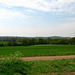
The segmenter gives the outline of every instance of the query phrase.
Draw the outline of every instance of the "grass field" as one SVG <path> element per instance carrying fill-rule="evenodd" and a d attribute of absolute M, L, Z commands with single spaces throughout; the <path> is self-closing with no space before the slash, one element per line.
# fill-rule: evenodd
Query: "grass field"
<path fill-rule="evenodd" d="M 51 75 L 51 73 L 57 73 L 55 75 L 68 75 L 68 74 L 63 74 L 63 72 L 75 72 L 75 59 L 62 59 L 62 60 L 52 60 L 52 61 L 32 61 L 31 62 L 29 61 L 29 63 L 31 63 L 32 64 L 32 68 L 30 73 L 33 73 L 31 75 Z M 30 75 L 30 74 L 29 75 Z"/>
<path fill-rule="evenodd" d="M 71 74 L 70 74 L 71 72 L 75 72 L 75 58 L 73 59 L 65 59 L 55 60 L 39 61 L 25 61 L 18 59 L 17 60 L 15 56 L 17 55 L 18 54 L 20 53 L 18 52 L 22 53 L 22 56 L 49 56 L 56 55 L 54 56 L 59 55 L 71 55 L 75 54 L 75 45 L 36 45 L 32 46 L 10 46 L 0 47 L 0 57 L 2 57 L 9 56 L 4 59 L 0 59 L 0 68 L 1 66 L 0 71 L 0 75 L 68 75 L 69 72 L 69 74 L 69 75 L 73 75 Z M 13 56 L 11 55 L 9 54 L 13 54 Z M 16 55 L 15 54 L 16 51 Z"/>
<path fill-rule="evenodd" d="M 75 73 L 73 74 L 69 74 L 67 73 L 75 72 L 75 58 L 73 59 L 64 59 L 58 60 L 44 61 L 25 61 L 17 59 L 12 57 L 11 59 L 9 56 L 9 58 L 2 60 L 1 58 L 0 63 L 0 68 L 1 66 L 0 71 L 0 75 L 75 75 Z"/>
<path fill-rule="evenodd" d="M 10 56 L 8 55 L 10 54 L 14 54 L 14 53 L 19 51 L 20 52 L 22 53 L 22 56 L 51 56 L 55 55 L 53 56 L 60 55 L 74 55 L 75 53 L 75 45 L 34 45 L 32 46 L 12 46 L 8 47 L 10 46 L 6 47 L 0 47 L 0 57 Z"/>

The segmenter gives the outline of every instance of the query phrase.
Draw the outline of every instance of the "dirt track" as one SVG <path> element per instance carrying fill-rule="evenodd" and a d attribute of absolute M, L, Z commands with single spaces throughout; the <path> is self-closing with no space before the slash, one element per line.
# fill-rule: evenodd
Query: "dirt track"
<path fill-rule="evenodd" d="M 45 56 L 33 57 L 22 57 L 20 58 L 26 61 L 30 61 L 41 60 L 49 60 L 62 59 L 68 59 L 75 58 L 75 55 L 67 55 L 63 56 Z"/>
<path fill-rule="evenodd" d="M 64 55 L 62 56 L 42 56 L 30 57 L 19 57 L 22 59 L 26 61 L 30 61 L 41 60 L 50 60 L 63 59 L 68 59 L 75 58 L 75 55 Z M 0 59 L 4 59 L 2 58 L 0 57 Z"/>

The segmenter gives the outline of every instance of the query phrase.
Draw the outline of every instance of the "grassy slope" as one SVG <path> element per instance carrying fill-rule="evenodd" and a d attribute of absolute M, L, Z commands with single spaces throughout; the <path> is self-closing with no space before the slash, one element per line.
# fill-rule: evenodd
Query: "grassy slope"
<path fill-rule="evenodd" d="M 59 55 L 74 55 L 75 53 L 75 45 L 36 45 L 32 46 L 15 46 L 11 47 L 13 46 L 9 47 L 0 47 L 0 58 L 1 56 L 5 57 L 3 56 L 8 56 L 9 54 L 13 54 L 18 51 L 20 51 L 23 55 L 24 56 L 46 56 Z"/>

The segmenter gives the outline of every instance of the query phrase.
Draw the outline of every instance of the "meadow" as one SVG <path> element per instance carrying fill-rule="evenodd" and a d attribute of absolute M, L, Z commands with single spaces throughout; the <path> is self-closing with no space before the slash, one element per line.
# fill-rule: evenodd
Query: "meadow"
<path fill-rule="evenodd" d="M 75 45 L 34 45 L 30 46 L 10 46 L 0 47 L 0 57 L 10 56 L 8 55 L 13 54 L 16 52 L 18 52 L 22 53 L 22 56 L 28 57 L 32 56 L 30 57 L 37 56 L 50 56 L 63 55 L 74 55 L 75 53 Z"/>

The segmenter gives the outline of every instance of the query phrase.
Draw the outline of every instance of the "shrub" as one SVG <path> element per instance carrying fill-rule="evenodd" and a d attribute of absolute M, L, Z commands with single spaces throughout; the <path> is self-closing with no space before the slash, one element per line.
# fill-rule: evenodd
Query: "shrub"
<path fill-rule="evenodd" d="M 28 74 L 31 69 L 31 64 L 20 59 L 18 59 L 20 58 L 12 55 L 10 56 L 5 58 L 1 60 L 0 65 L 0 75 L 27 75 L 27 72 Z"/>

